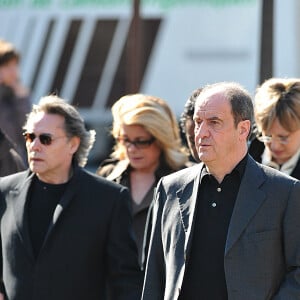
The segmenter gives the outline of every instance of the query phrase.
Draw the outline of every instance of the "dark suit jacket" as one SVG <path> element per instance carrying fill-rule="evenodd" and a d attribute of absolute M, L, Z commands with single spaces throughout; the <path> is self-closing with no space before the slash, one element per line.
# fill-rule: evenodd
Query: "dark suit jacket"
<path fill-rule="evenodd" d="M 173 172 L 176 170 L 173 170 L 162 161 L 155 172 L 155 176 L 156 180 L 152 187 L 149 189 L 142 202 L 138 205 L 134 204 L 133 200 L 131 200 L 132 204 L 133 225 L 133 229 L 135 234 L 136 240 L 139 256 L 139 262 L 142 269 L 144 269 L 144 265 L 145 255 L 147 252 L 148 239 L 147 238 L 147 231 L 145 234 L 145 242 L 144 239 L 144 234 L 148 212 L 148 211 L 153 199 L 154 189 L 158 182 L 160 178 Z M 122 185 L 127 187 L 130 191 L 130 169 L 129 160 L 124 160 L 108 159 L 103 161 L 97 171 L 97 174 Z"/>
<path fill-rule="evenodd" d="M 93 300 L 107 299 L 106 292 L 110 295 L 110 299 L 126 299 L 131 300 L 140 298 L 141 279 L 137 259 L 137 251 L 132 236 L 128 189 L 91 174 L 81 168 L 77 167 L 64 195 L 55 209 L 54 215 L 38 257 L 34 257 L 29 234 L 26 210 L 26 197 L 34 175 L 29 171 L 19 173 L 0 179 L 0 196 L 2 259 L 2 278 L 5 291 L 9 300 Z"/>
<path fill-rule="evenodd" d="M 229 300 L 300 299 L 300 182 L 277 171 L 268 167 L 258 164 L 249 156 L 236 201 L 229 226 L 224 254 L 224 267 Z M 178 299 L 190 253 L 193 230 L 194 211 L 196 202 L 202 163 L 198 165 L 178 172 L 163 178 L 158 185 L 153 212 L 153 223 L 142 300 L 174 300 Z"/>

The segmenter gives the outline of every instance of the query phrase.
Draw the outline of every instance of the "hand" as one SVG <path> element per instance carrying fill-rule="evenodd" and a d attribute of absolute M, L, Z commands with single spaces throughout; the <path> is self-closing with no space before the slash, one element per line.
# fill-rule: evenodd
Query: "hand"
<path fill-rule="evenodd" d="M 0 300 L 4 300 L 4 296 L 1 292 L 0 295 Z"/>

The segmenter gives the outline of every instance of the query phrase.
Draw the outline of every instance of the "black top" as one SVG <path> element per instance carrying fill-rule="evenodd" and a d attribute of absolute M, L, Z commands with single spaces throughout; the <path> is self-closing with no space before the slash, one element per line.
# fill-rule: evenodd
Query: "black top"
<path fill-rule="evenodd" d="M 228 299 L 224 269 L 224 253 L 228 229 L 235 202 L 239 189 L 242 177 L 244 173 L 247 161 L 247 154 L 244 159 L 237 165 L 231 173 L 226 175 L 220 185 L 216 179 L 203 168 L 201 174 L 195 214 L 196 219 L 194 225 L 190 257 L 187 266 L 179 299 L 196 299 L 194 295 L 198 295 L 197 299 L 222 300 Z"/>
<path fill-rule="evenodd" d="M 41 181 L 36 177 L 35 177 L 32 184 L 30 194 L 28 201 L 28 209 L 29 233 L 31 238 L 32 246 L 35 257 L 37 257 L 41 248 L 52 218 L 56 207 L 60 200 L 65 190 L 68 183 L 60 184 L 51 184 L 45 183 Z"/>

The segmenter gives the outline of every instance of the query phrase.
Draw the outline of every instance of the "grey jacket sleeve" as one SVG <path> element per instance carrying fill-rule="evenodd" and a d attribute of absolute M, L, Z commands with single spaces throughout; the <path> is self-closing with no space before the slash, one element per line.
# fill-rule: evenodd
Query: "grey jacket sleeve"
<path fill-rule="evenodd" d="M 283 225 L 283 241 L 286 265 L 287 266 L 286 273 L 285 277 L 279 289 L 277 294 L 275 295 L 274 300 L 296 299 L 300 299 L 300 181 L 294 183 L 294 185 L 290 192 L 289 199 L 286 209 L 284 213 Z"/>

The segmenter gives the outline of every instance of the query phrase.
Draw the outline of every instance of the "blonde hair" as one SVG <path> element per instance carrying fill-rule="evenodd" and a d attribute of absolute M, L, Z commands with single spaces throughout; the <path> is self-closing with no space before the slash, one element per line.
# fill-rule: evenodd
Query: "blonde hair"
<path fill-rule="evenodd" d="M 292 132 L 300 128 L 300 79 L 296 78 L 272 78 L 265 81 L 261 86 L 257 88 L 256 94 L 254 99 L 256 124 L 259 132 L 266 131 L 271 127 L 276 118 L 286 130 Z"/>
<path fill-rule="evenodd" d="M 132 94 L 121 97 L 112 107 L 113 123 L 112 134 L 116 141 L 113 153 L 110 155 L 114 158 L 122 160 L 127 158 L 125 147 L 117 141 L 120 133 L 121 125 L 139 125 L 144 127 L 156 140 L 157 145 L 161 148 L 163 157 L 168 166 L 176 170 L 183 166 L 188 159 L 187 150 L 182 146 L 179 131 L 179 127 L 175 116 L 166 102 L 160 98 L 148 95 L 140 94 Z"/>

